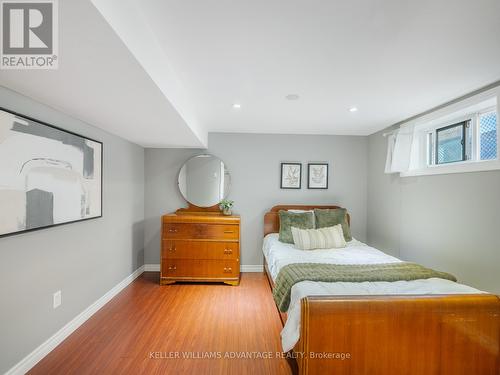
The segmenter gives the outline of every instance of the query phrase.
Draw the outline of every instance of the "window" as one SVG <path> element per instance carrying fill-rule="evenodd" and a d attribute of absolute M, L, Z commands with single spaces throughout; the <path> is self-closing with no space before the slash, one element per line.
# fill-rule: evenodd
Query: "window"
<path fill-rule="evenodd" d="M 442 128 L 436 130 L 436 145 L 437 149 L 435 154 L 436 156 L 435 164 L 453 163 L 451 162 L 465 161 L 467 157 L 466 152 L 466 129 L 469 125 L 469 121 L 465 121 L 457 124 L 455 124 Z"/>
<path fill-rule="evenodd" d="M 491 111 L 481 114 L 479 118 L 480 148 L 480 160 L 488 160 L 497 159 L 497 111 Z"/>
<path fill-rule="evenodd" d="M 385 169 L 385 173 L 399 173 L 402 177 L 500 170 L 500 132 L 498 128 L 500 85 L 493 88 L 451 103 L 403 123 L 392 131 L 383 134 L 389 138 L 387 143 L 388 149 Z"/>
<path fill-rule="evenodd" d="M 491 108 L 483 112 L 462 116 L 462 119 L 451 124 L 442 126 L 436 126 L 427 132 L 427 166 L 435 166 L 457 163 L 496 160 L 498 155 L 497 146 L 498 141 L 497 130 L 497 113 L 496 108 Z"/>

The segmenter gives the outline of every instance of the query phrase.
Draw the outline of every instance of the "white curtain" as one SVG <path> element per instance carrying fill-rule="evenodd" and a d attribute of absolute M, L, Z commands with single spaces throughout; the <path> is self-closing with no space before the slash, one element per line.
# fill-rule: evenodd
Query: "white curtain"
<path fill-rule="evenodd" d="M 413 129 L 407 129 L 400 129 L 388 136 L 388 144 L 386 162 L 385 173 L 395 173 L 408 172 L 410 165 L 410 161 L 412 156 L 413 134 Z"/>
<path fill-rule="evenodd" d="M 388 173 L 393 173 L 392 170 L 392 163 L 395 144 L 396 138 L 396 134 L 394 133 L 390 133 L 387 137 L 387 143 L 388 141 L 387 148 L 387 152 L 385 168 L 385 173 L 390 174 Z"/>

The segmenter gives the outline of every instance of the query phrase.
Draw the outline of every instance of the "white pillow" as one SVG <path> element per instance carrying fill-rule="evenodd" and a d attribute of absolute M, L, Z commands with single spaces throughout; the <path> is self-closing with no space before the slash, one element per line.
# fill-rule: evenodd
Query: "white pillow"
<path fill-rule="evenodd" d="M 295 246 L 299 249 L 306 250 L 340 248 L 346 247 L 346 243 L 341 224 L 339 224 L 332 227 L 328 227 L 316 229 L 302 229 L 291 227 L 292 234 Z"/>

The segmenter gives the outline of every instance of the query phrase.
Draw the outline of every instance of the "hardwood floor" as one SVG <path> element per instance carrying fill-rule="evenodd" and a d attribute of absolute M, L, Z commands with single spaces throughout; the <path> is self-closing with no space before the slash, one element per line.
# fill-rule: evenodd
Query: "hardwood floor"
<path fill-rule="evenodd" d="M 265 275 L 261 273 L 243 273 L 240 286 L 209 284 L 179 284 L 159 286 L 159 274 L 149 272 L 142 275 L 99 311 L 31 370 L 30 374 L 248 374 L 292 374 L 286 359 L 280 358 L 275 354 L 281 352 L 280 336 L 281 324 Z M 261 358 L 270 352 L 272 358 Z M 243 354 L 254 358 L 241 358 Z M 226 358 L 229 356 L 240 356 L 240 358 Z M 219 357 L 223 358 L 206 358 L 206 356 Z M 183 358 L 192 355 L 196 358 Z"/>

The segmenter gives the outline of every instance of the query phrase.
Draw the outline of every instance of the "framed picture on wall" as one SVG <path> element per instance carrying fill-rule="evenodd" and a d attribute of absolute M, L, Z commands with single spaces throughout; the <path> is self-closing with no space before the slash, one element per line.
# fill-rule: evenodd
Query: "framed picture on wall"
<path fill-rule="evenodd" d="M 301 181 L 302 163 L 289 163 L 281 163 L 281 174 L 280 189 L 301 189 Z"/>
<path fill-rule="evenodd" d="M 0 237 L 85 220 L 102 217 L 102 163 L 103 143 L 19 114 L 0 108 Z"/>
<path fill-rule="evenodd" d="M 308 163 L 308 189 L 328 189 L 328 171 L 329 167 L 328 163 Z"/>

